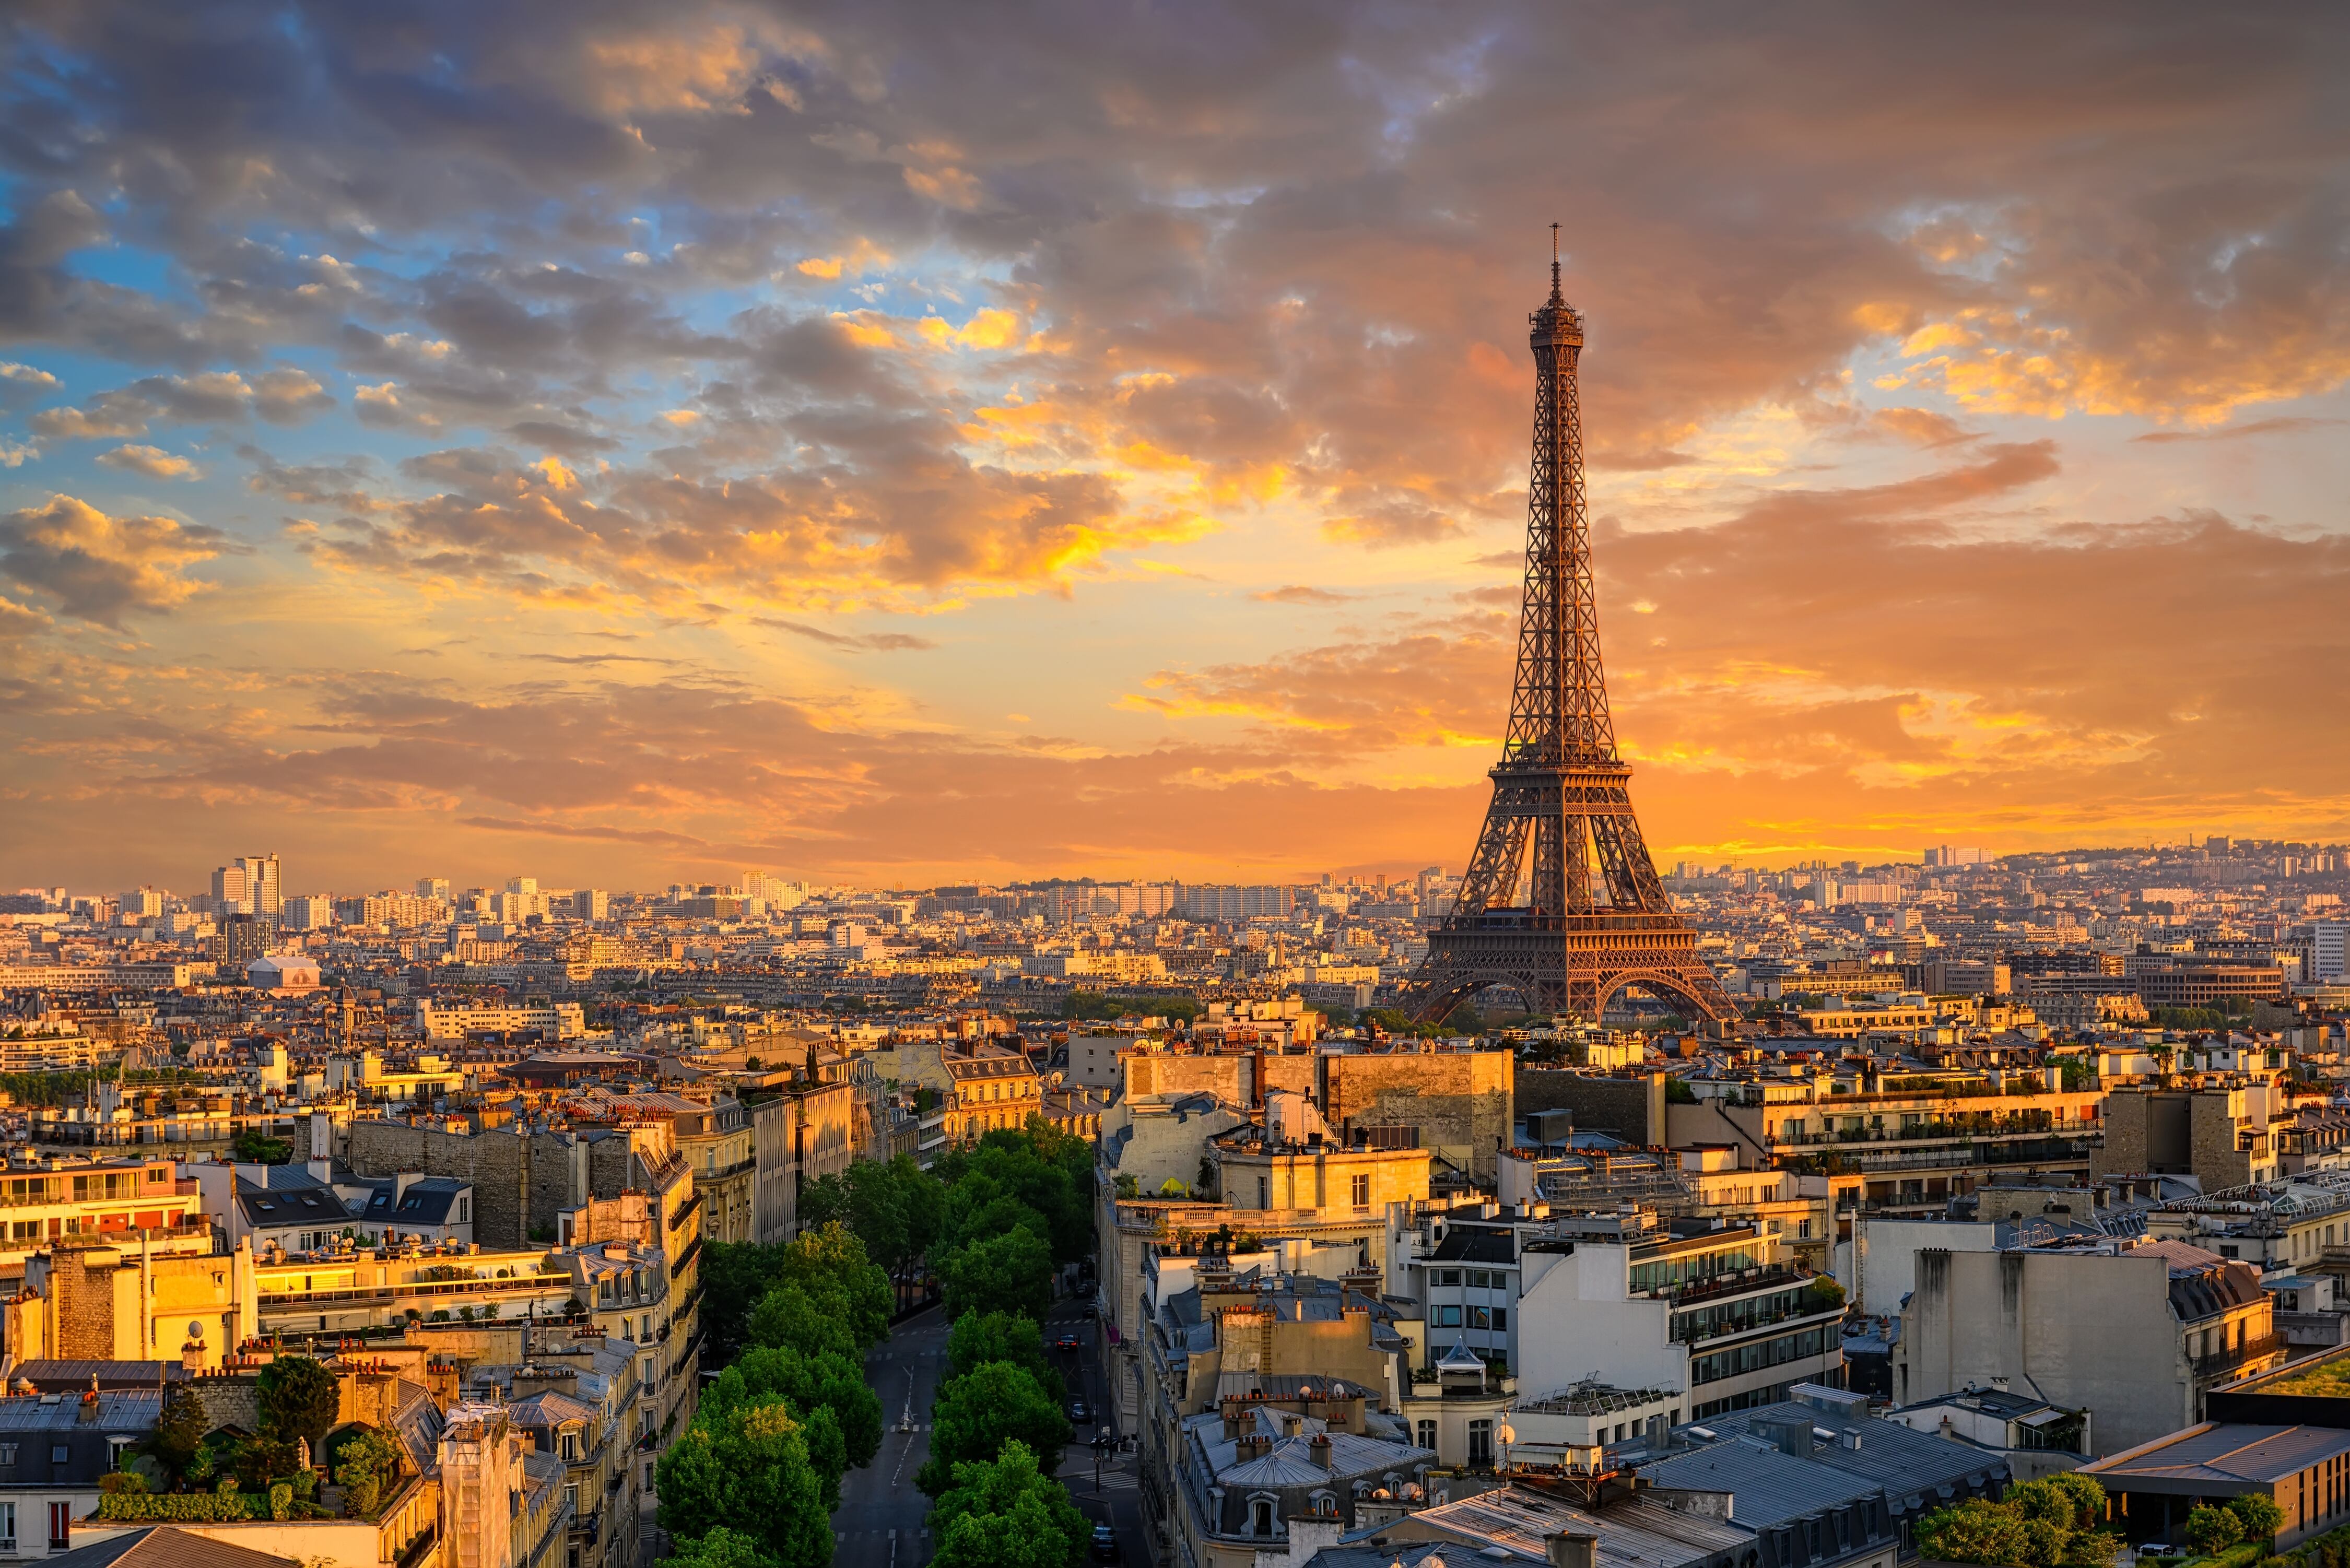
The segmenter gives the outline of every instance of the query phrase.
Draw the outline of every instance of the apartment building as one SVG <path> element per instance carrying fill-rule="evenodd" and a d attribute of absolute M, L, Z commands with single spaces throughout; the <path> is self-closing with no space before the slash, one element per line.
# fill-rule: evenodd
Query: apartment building
<path fill-rule="evenodd" d="M 1692 1082 L 1696 1102 L 1667 1106 L 1667 1141 L 1677 1149 L 1720 1144 L 1737 1149 L 1741 1165 L 1856 1178 L 1856 1200 L 1869 1211 L 1932 1210 L 1997 1179 L 2086 1175 L 2102 1126 L 2104 1091 L 2097 1089 L 2064 1090 L 2047 1083 L 2053 1069 L 2009 1075 L 1803 1073 Z"/>
<path fill-rule="evenodd" d="M 1842 1382 L 1842 1292 L 1823 1285 L 1825 1278 L 1785 1256 L 1778 1240 L 1751 1226 L 1665 1218 L 1649 1207 L 1614 1213 L 1555 1217 L 1547 1238 L 1524 1241 L 1517 1262 L 1516 1299 L 1506 1330 L 1511 1364 L 1530 1393 L 1538 1397 L 1593 1378 L 1615 1387 L 1681 1390 L 1687 1404 L 1667 1415 L 1675 1423 L 1782 1400 L 1797 1382 L 1835 1386 Z M 1465 1259 L 1456 1285 L 1449 1268 L 1436 1277 L 1433 1291 L 1461 1290 L 1464 1308 L 1500 1308 L 1505 1276 L 1489 1262 L 1482 1293 Z"/>
<path fill-rule="evenodd" d="M 2073 1245 L 2014 1246 L 1989 1252 L 1920 1250 L 1892 1362 L 1895 1402 L 1905 1404 L 1945 1396 L 1974 1381 L 2002 1379 L 2062 1407 L 2091 1412 L 2095 1443 L 2105 1454 L 2117 1454 L 2203 1419 L 2205 1396 L 2213 1387 L 2281 1366 L 2286 1352 L 2274 1323 L 2273 1303 L 2256 1267 L 2176 1240 L 2143 1242 L 2082 1239 Z"/>
<path fill-rule="evenodd" d="M 47 1155 L 13 1159 L 0 1169 L 0 1271 L 20 1272 L 31 1253 L 62 1239 L 79 1239 L 164 1251 L 212 1251 L 212 1231 L 196 1182 L 180 1180 L 176 1160 Z"/>
<path fill-rule="evenodd" d="M 2280 1174 L 2279 1139 L 2272 1136 L 2272 1121 L 2282 1109 L 2282 1095 L 2276 1085 L 2238 1078 L 2231 1080 L 2172 1088 L 2145 1085 L 2119 1087 L 2107 1096 L 2104 1111 L 2105 1138 L 2090 1167 L 2098 1176 L 2142 1174 L 2192 1175 L 2208 1192 L 2267 1181 Z"/>

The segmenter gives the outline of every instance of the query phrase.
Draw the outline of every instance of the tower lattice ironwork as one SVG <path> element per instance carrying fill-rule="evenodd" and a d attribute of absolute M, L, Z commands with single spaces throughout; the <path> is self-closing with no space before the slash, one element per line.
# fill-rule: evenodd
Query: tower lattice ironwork
<path fill-rule="evenodd" d="M 1407 994 L 1407 1009 L 1419 1019 L 1440 1019 L 1460 1000 L 1488 986 L 1515 990 L 1531 1012 L 1598 1019 L 1610 998 L 1629 985 L 1680 1000 L 1702 1018 L 1725 1025 L 1738 1012 L 1695 947 L 1695 934 L 1664 894 L 1628 798 L 1629 766 L 1618 757 L 1606 694 L 1590 552 L 1577 378 L 1584 319 L 1562 296 L 1555 224 L 1550 297 L 1531 318 L 1536 386 L 1524 580 L 1513 696 L 1502 760 L 1490 771 L 1495 791 L 1452 910 L 1430 934 L 1429 951 Z"/>

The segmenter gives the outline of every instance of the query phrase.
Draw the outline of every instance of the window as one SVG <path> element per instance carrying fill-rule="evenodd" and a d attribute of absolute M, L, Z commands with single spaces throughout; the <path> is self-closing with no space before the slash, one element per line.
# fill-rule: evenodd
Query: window
<path fill-rule="evenodd" d="M 1460 1327 L 1461 1321 L 1461 1308 L 1457 1305 L 1440 1305 L 1434 1310 L 1434 1323 L 1437 1327 Z"/>
<path fill-rule="evenodd" d="M 582 1457 L 582 1443 L 581 1435 L 577 1430 L 567 1429 L 559 1434 L 559 1452 L 562 1459 L 569 1462 L 577 1462 Z"/>
<path fill-rule="evenodd" d="M 1257 1202 L 1256 1207 L 1262 1210 L 1269 1208 L 1269 1179 L 1261 1176 L 1257 1179 Z"/>
<path fill-rule="evenodd" d="M 55 1465 L 65 1465 L 69 1462 L 70 1451 L 68 1445 L 59 1443 L 52 1446 L 51 1462 Z"/>
<path fill-rule="evenodd" d="M 1270 1500 L 1255 1499 L 1251 1501 L 1251 1533 L 1262 1536 L 1270 1536 L 1273 1532 L 1273 1504 Z"/>
<path fill-rule="evenodd" d="M 73 1504 L 69 1501 L 52 1501 L 48 1504 L 49 1548 L 53 1551 L 69 1550 Z"/>
<path fill-rule="evenodd" d="M 0 1550 L 13 1552 L 16 1549 L 16 1505 L 14 1501 L 0 1501 Z"/>
<path fill-rule="evenodd" d="M 1355 1207 L 1367 1207 L 1370 1202 L 1370 1177 L 1367 1174 L 1357 1174 L 1351 1178 L 1352 1202 Z"/>
<path fill-rule="evenodd" d="M 1444 1270 L 1438 1272 L 1437 1282 L 1440 1285 L 1450 1286 L 1459 1286 L 1461 1282 L 1461 1270 Z"/>
<path fill-rule="evenodd" d="M 0 1466 L 13 1466 L 16 1463 L 17 1445 L 13 1443 L 0 1444 Z"/>
<path fill-rule="evenodd" d="M 1436 1451 L 1438 1447 L 1438 1423 L 1433 1419 L 1421 1419 L 1417 1422 L 1416 1444 L 1419 1448 L 1432 1452 Z"/>
<path fill-rule="evenodd" d="M 1505 1331 L 1508 1326 L 1507 1320 L 1508 1309 L 1502 1307 L 1495 1307 L 1491 1310 L 1492 1326 L 1495 1331 Z"/>
<path fill-rule="evenodd" d="M 1489 1418 L 1471 1420 L 1468 1429 L 1468 1463 L 1472 1466 L 1482 1465 L 1491 1466 L 1493 1459 L 1493 1421 Z"/>
<path fill-rule="evenodd" d="M 1482 1306 L 1471 1306 L 1469 1310 L 1468 1327 L 1482 1330 L 1489 1330 L 1492 1326 L 1489 1309 Z"/>

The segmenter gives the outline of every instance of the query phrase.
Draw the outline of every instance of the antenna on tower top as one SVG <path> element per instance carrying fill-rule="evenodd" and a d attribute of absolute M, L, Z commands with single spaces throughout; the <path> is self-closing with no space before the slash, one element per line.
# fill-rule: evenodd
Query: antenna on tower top
<path fill-rule="evenodd" d="M 1553 234 L 1554 252 L 1552 269 L 1553 276 L 1553 300 L 1561 298 L 1560 234 L 1561 224 L 1555 222 L 1550 226 Z"/>

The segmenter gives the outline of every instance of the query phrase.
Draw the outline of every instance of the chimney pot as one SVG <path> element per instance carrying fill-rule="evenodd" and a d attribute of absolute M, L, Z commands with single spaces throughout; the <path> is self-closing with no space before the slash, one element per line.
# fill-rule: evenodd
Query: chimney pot
<path fill-rule="evenodd" d="M 1544 1536 L 1545 1551 L 1550 1568 L 1596 1568 L 1597 1536 L 1572 1532 Z"/>

